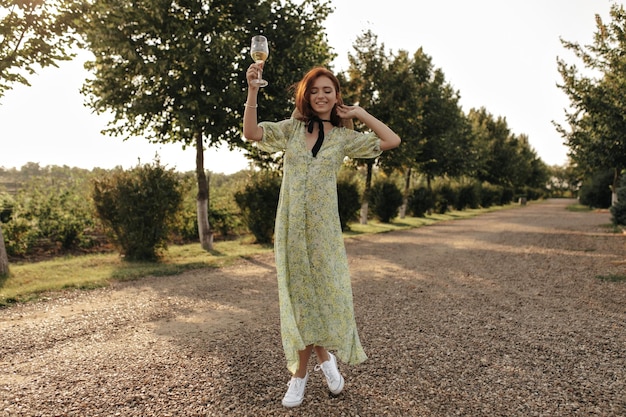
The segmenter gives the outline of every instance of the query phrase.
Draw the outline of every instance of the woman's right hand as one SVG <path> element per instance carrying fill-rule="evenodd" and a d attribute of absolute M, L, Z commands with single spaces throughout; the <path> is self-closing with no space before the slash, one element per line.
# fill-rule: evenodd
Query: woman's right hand
<path fill-rule="evenodd" d="M 258 89 L 259 88 L 258 84 L 251 82 L 257 80 L 261 78 L 262 70 L 264 62 L 260 63 L 254 63 L 250 65 L 246 73 L 246 77 L 249 89 L 250 88 Z"/>

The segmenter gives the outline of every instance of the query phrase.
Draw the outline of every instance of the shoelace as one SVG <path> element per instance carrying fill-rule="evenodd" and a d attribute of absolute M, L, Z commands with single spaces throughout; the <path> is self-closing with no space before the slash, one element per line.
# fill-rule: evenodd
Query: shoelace
<path fill-rule="evenodd" d="M 294 378 L 287 382 L 288 387 L 289 385 L 288 391 L 291 392 L 296 392 L 300 391 L 300 386 L 304 384 L 305 382 L 305 378 Z"/>
<path fill-rule="evenodd" d="M 328 373 L 322 364 L 318 364 L 314 366 L 314 371 L 317 371 L 322 370 L 327 380 L 328 381 L 332 383 L 338 380 L 340 379 L 335 377 L 337 376 L 333 374 L 332 369 L 333 368 L 330 368 Z M 330 360 L 325 362 L 324 363 L 328 362 L 330 366 L 331 362 Z"/>

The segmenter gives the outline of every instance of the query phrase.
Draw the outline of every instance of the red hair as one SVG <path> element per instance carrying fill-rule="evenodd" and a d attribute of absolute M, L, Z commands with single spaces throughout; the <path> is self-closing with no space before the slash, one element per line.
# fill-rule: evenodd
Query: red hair
<path fill-rule="evenodd" d="M 295 102 L 296 108 L 294 112 L 293 117 L 306 122 L 316 115 L 311 106 L 310 102 L 311 88 L 314 82 L 320 77 L 324 76 L 331 80 L 334 86 L 336 92 L 337 102 L 331 113 L 330 117 L 331 123 L 335 126 L 347 126 L 351 125 L 351 120 L 344 120 L 339 117 L 336 111 L 336 105 L 343 105 L 339 80 L 331 71 L 323 67 L 315 67 L 306 73 L 302 79 L 295 85 Z"/>

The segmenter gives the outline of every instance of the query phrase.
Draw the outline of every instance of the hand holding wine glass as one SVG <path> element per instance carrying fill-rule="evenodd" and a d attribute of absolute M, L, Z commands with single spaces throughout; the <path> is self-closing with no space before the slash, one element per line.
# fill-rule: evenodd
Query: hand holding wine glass
<path fill-rule="evenodd" d="M 269 53 L 269 49 L 268 42 L 265 36 L 257 35 L 252 37 L 251 44 L 251 55 L 253 59 L 256 63 L 262 63 L 266 61 L 268 57 Z M 253 81 L 260 87 L 264 87 L 268 85 L 268 82 L 262 78 L 262 74 L 260 70 L 258 80 Z"/>

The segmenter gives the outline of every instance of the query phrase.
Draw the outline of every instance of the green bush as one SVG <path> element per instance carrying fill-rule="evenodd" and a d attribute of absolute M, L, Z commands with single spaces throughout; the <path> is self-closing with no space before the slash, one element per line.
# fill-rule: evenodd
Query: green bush
<path fill-rule="evenodd" d="M 281 179 L 278 175 L 271 173 L 265 173 L 257 175 L 247 184 L 243 190 L 235 193 L 235 200 L 241 211 L 243 222 L 255 238 L 257 242 L 262 244 L 271 243 L 273 239 L 275 219 L 276 215 L 280 191 Z"/>
<path fill-rule="evenodd" d="M 500 205 L 506 205 L 512 202 L 515 194 L 515 190 L 509 187 L 504 187 L 502 193 L 502 199 L 500 203 Z"/>
<path fill-rule="evenodd" d="M 38 229 L 36 220 L 30 220 L 24 217 L 14 215 L 8 223 L 2 225 L 3 233 L 5 241 L 5 247 L 8 255 L 13 256 L 23 256 L 27 255 L 34 245 L 37 240 L 38 233 Z"/>
<path fill-rule="evenodd" d="M 14 205 L 15 204 L 14 199 L 10 194 L 4 192 L 0 192 L 0 222 L 6 223 L 10 220 Z"/>
<path fill-rule="evenodd" d="M 620 186 L 617 190 L 617 195 L 618 201 L 610 207 L 610 212 L 612 216 L 611 219 L 614 225 L 626 225 L 626 175 L 622 174 L 620 181 Z"/>
<path fill-rule="evenodd" d="M 480 205 L 485 208 L 487 208 L 496 205 L 500 205 L 502 201 L 503 191 L 504 193 L 503 187 L 495 185 L 486 182 L 481 185 L 481 200 Z"/>
<path fill-rule="evenodd" d="M 36 246 L 56 253 L 58 246 L 65 250 L 88 246 L 91 239 L 84 234 L 93 227 L 94 221 L 89 198 L 80 190 L 80 185 L 72 181 L 38 177 L 30 180 L 17 194 L 13 199 L 3 198 L 0 209 L 2 213 L 0 221 L 5 223 L 5 235 L 7 242 L 7 254 L 23 256 L 33 252 Z"/>
<path fill-rule="evenodd" d="M 419 187 L 414 189 L 413 189 L 408 199 L 408 211 L 415 217 L 425 217 L 426 213 L 434 209 L 434 198 L 432 193 L 425 187 Z"/>
<path fill-rule="evenodd" d="M 70 249 L 79 246 L 84 241 L 83 235 L 86 230 L 93 226 L 93 220 L 90 215 L 90 208 L 88 202 L 79 195 L 71 190 L 63 190 L 56 193 L 51 193 L 51 189 L 47 189 L 45 193 L 40 194 L 39 204 L 31 209 L 31 215 L 38 220 L 39 231 L 40 237 L 46 238 L 53 242 L 59 243 L 63 249 Z"/>
<path fill-rule="evenodd" d="M 439 214 L 444 214 L 456 206 L 457 194 L 455 190 L 451 185 L 447 184 L 441 184 L 435 191 L 435 212 Z"/>
<path fill-rule="evenodd" d="M 388 223 L 398 215 L 399 209 L 403 202 L 403 198 L 402 193 L 396 184 L 389 180 L 378 180 L 372 187 L 370 193 L 370 207 L 372 214 L 382 222 L 384 223 Z"/>
<path fill-rule="evenodd" d="M 213 230 L 217 230 L 222 237 L 224 238 L 233 233 L 239 223 L 237 217 L 233 212 L 226 208 L 217 208 L 211 207 L 208 212 L 209 222 L 210 225 Z"/>
<path fill-rule="evenodd" d="M 476 182 L 472 182 L 470 183 L 461 185 L 458 189 L 457 202 L 456 200 L 455 208 L 458 210 L 463 210 L 467 208 L 474 209 L 479 208 L 480 204 L 480 184 Z"/>
<path fill-rule="evenodd" d="M 338 206 L 339 214 L 342 230 L 349 230 L 349 223 L 359 220 L 359 211 L 361 207 L 361 197 L 358 185 L 355 181 L 344 179 L 337 179 Z"/>
<path fill-rule="evenodd" d="M 593 208 L 609 208 L 611 204 L 612 193 L 610 187 L 613 181 L 614 174 L 613 170 L 605 170 L 596 173 L 589 178 L 586 178 L 583 182 L 580 192 L 580 203 Z"/>
<path fill-rule="evenodd" d="M 135 261 L 155 261 L 161 256 L 161 252 L 166 249 L 170 230 L 182 201 L 182 195 L 178 178 L 173 170 L 167 170 L 157 161 L 151 165 L 138 166 L 128 171 L 119 170 L 93 181 L 93 198 L 98 216 L 109 233 L 113 242 L 117 245 L 126 260 Z"/>
<path fill-rule="evenodd" d="M 182 209 L 177 212 L 176 221 L 172 228 L 177 237 L 183 241 L 198 241 L 197 195 L 197 184 L 195 176 L 184 174 L 182 176 L 181 185 L 183 192 L 183 198 Z M 223 205 L 219 195 L 222 191 L 220 185 L 210 184 L 210 197 L 208 215 L 209 225 L 214 232 L 217 231 L 222 238 L 234 233 L 239 226 L 238 214 L 235 209 Z M 235 202 L 230 205 L 236 208 Z M 232 193 L 230 200 L 233 200 Z"/>

